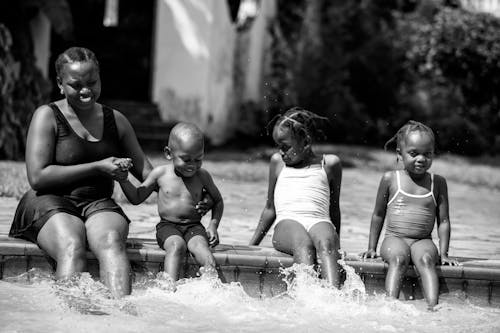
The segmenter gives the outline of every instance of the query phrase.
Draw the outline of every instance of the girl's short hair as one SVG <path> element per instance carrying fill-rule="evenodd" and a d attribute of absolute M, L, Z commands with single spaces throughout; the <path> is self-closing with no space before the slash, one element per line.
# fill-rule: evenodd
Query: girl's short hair
<path fill-rule="evenodd" d="M 279 114 L 270 122 L 270 124 L 275 123 L 273 128 L 286 127 L 290 129 L 293 136 L 304 138 L 308 137 L 312 140 L 324 139 L 325 136 L 318 123 L 318 121 L 329 121 L 329 119 L 318 115 L 301 107 L 293 107 L 285 112 L 283 115 Z"/>
<path fill-rule="evenodd" d="M 408 135 L 413 132 L 419 132 L 428 134 L 432 141 L 434 146 L 435 142 L 435 137 L 433 132 L 431 128 L 420 122 L 412 120 L 410 120 L 399 129 L 393 137 L 392 137 L 385 143 L 384 147 L 385 151 L 391 143 L 396 142 L 397 149 L 400 149 L 402 145 L 405 141 Z"/>
<path fill-rule="evenodd" d="M 66 50 L 57 57 L 55 64 L 55 68 L 57 77 L 62 77 L 62 73 L 64 65 L 69 63 L 80 62 L 93 62 L 99 72 L 99 64 L 97 59 L 94 53 L 90 50 L 86 48 L 82 47 L 71 47 Z"/>

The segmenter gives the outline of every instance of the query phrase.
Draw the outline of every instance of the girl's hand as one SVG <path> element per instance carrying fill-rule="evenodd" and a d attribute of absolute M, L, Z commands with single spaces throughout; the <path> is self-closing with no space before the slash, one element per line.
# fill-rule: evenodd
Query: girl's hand
<path fill-rule="evenodd" d="M 360 256 L 362 259 L 375 258 L 377 257 L 376 251 L 371 249 L 369 250 L 364 252 L 360 254 Z"/>
<path fill-rule="evenodd" d="M 458 261 L 454 259 L 450 259 L 448 256 L 444 255 L 442 256 L 441 257 L 441 265 L 459 266 L 461 265 Z"/>
<path fill-rule="evenodd" d="M 207 234 L 209 242 L 210 247 L 214 247 L 219 244 L 219 238 L 217 230 L 217 227 L 211 224 L 210 224 L 207 229 Z"/>

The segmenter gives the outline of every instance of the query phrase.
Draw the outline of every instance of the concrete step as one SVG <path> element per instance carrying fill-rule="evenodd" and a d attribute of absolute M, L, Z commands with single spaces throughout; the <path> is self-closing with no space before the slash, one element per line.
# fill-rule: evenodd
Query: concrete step
<path fill-rule="evenodd" d="M 128 118 L 131 123 L 137 122 L 162 122 L 157 105 L 153 103 L 131 101 L 121 100 L 107 100 L 102 102 L 103 103 L 121 112 Z"/>
<path fill-rule="evenodd" d="M 212 251 L 218 265 L 219 276 L 223 282 L 239 282 L 250 296 L 259 297 L 269 297 L 280 295 L 287 290 L 280 272 L 282 268 L 293 265 L 293 257 L 268 247 L 224 244 L 218 244 Z M 462 264 L 458 266 L 436 266 L 440 284 L 440 293 L 462 294 L 466 297 L 471 297 L 481 300 L 482 304 L 498 307 L 500 303 L 500 261 L 494 260 L 454 257 Z M 53 272 L 55 262 L 49 258 L 33 243 L 0 235 L 0 280 L 14 277 L 30 279 L 30 274 L 25 274 L 33 267 L 49 272 Z M 157 273 L 163 269 L 165 251 L 159 248 L 155 240 L 140 238 L 129 238 L 127 242 L 127 254 L 135 274 Z M 379 258 L 362 260 L 355 254 L 348 254 L 343 260 L 362 280 L 368 294 L 383 294 L 388 265 Z M 412 265 L 404 275 L 400 297 L 405 300 L 416 299 L 424 299 L 417 273 Z M 184 277 L 195 277 L 199 268 L 192 256 L 187 256 L 183 265 Z M 93 253 L 87 252 L 89 270 L 93 276 L 98 277 L 99 273 L 97 262 Z"/>
<path fill-rule="evenodd" d="M 166 144 L 170 131 L 174 124 L 171 122 L 165 122 L 161 119 L 157 105 L 153 103 L 131 101 L 119 100 L 105 100 L 103 103 L 119 111 L 127 117 L 135 131 L 137 137 L 143 148 L 162 149 Z"/>

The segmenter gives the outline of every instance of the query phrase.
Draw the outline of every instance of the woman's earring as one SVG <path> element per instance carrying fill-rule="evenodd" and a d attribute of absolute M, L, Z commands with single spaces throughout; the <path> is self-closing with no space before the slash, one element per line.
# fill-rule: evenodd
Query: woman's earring
<path fill-rule="evenodd" d="M 64 92 L 62 88 L 60 90 L 60 94 L 63 95 L 64 95 Z"/>

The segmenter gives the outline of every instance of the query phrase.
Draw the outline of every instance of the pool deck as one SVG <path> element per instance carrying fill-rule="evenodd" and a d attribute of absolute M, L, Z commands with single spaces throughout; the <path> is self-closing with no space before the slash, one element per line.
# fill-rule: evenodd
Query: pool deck
<path fill-rule="evenodd" d="M 292 266 L 293 262 L 292 257 L 268 247 L 220 244 L 212 251 L 220 267 L 219 275 L 223 282 L 239 282 L 250 295 L 260 297 L 277 295 L 285 291 L 286 287 L 280 275 L 280 268 Z M 440 293 L 458 293 L 466 298 L 480 299 L 482 303 L 498 307 L 500 303 L 500 260 L 492 260 L 472 258 L 454 258 L 460 262 L 461 266 L 438 266 L 437 270 L 440 280 Z M 15 207 L 15 201 L 0 199 L 0 279 L 18 276 L 34 268 L 50 271 L 54 270 L 54 262 L 46 257 L 36 244 L 8 237 L 8 232 Z M 149 272 L 155 273 L 163 269 L 164 251 L 159 248 L 154 240 L 143 238 L 128 238 L 127 250 L 134 272 L 138 274 Z M 364 282 L 368 293 L 376 292 L 380 294 L 384 293 L 384 282 L 387 266 L 380 258 L 364 260 L 353 254 L 348 254 L 345 259 L 346 264 L 352 267 Z M 403 282 L 401 299 L 423 299 L 417 274 L 412 267 L 407 273 Z M 198 267 L 190 256 L 184 266 L 184 276 L 189 277 L 196 276 Z M 94 256 L 89 251 L 88 256 L 90 273 L 98 277 L 98 266 Z M 29 279 L 29 274 L 24 275 Z"/>

